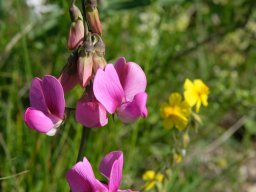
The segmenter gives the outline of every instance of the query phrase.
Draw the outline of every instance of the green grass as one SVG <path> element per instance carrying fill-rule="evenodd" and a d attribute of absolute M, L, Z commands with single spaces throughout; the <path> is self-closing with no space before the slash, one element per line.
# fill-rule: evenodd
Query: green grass
<path fill-rule="evenodd" d="M 110 122 L 106 127 L 91 130 L 86 145 L 84 154 L 92 164 L 97 176 L 100 177 L 98 170 L 99 162 L 105 154 L 113 150 L 123 150 L 125 155 L 124 174 L 121 188 L 141 189 L 144 184 L 141 178 L 144 171 L 151 169 L 158 171 L 165 172 L 172 159 L 173 141 L 173 130 L 164 130 L 159 112 L 161 103 L 165 102 L 172 91 L 183 91 L 183 83 L 186 78 L 201 78 L 210 88 L 209 107 L 201 109 L 200 116 L 203 122 L 196 131 L 191 131 L 191 142 L 187 150 L 187 155 L 181 164 L 171 166 L 172 174 L 164 180 L 168 191 L 190 192 L 195 191 L 243 191 L 245 184 L 251 183 L 242 177 L 240 171 L 242 166 L 246 166 L 248 160 L 256 158 L 254 151 L 256 129 L 255 116 L 256 98 L 255 77 L 256 47 L 255 39 L 256 29 L 256 16 L 254 0 L 181 1 L 165 0 L 144 1 L 140 4 L 135 1 L 121 1 L 108 0 L 99 6 L 103 25 L 103 38 L 106 44 L 106 60 L 113 63 L 120 56 L 125 56 L 128 61 L 134 61 L 141 65 L 145 71 L 148 81 L 147 91 L 149 96 L 148 103 L 149 117 L 130 125 L 124 125 L 117 120 L 110 118 Z M 0 110 L 0 191 L 70 191 L 64 175 L 75 162 L 78 151 L 82 130 L 82 126 L 76 123 L 72 115 L 56 136 L 50 137 L 37 133 L 27 128 L 23 120 L 23 112 L 29 105 L 28 97 L 30 82 L 33 77 L 41 77 L 46 74 L 58 76 L 70 53 L 65 46 L 70 23 L 68 11 L 68 1 L 50 1 L 58 4 L 59 9 L 37 19 L 23 1 L 14 0 L 12 1 L 0 1 Z M 239 130 L 243 137 L 238 140 L 233 135 L 209 155 L 204 154 L 204 150 L 242 116 L 246 117 L 246 121 Z M 69 107 L 75 107 L 77 99 L 82 95 L 81 87 L 77 87 L 65 97 Z M 216 162 L 223 158 L 227 163 L 227 167 L 221 169 Z M 30 24 L 34 26 L 26 33 L 21 32 Z M 21 36 L 9 49 L 10 44 L 16 36 Z"/>

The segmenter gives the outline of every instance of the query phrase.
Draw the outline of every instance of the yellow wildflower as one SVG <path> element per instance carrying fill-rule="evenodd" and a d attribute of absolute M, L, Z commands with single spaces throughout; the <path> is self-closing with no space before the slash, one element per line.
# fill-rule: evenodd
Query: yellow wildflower
<path fill-rule="evenodd" d="M 190 114 L 190 108 L 189 104 L 185 101 L 182 101 L 182 98 L 180 94 L 178 93 L 172 93 L 169 97 L 169 102 L 168 104 L 164 104 L 161 108 L 161 114 L 164 120 L 163 125 L 166 128 L 172 128 L 175 126 L 178 130 L 182 130 L 187 126 L 188 122 L 188 118 Z"/>
<path fill-rule="evenodd" d="M 208 104 L 207 99 L 208 99 L 209 89 L 203 82 L 202 80 L 198 79 L 194 80 L 193 82 L 188 79 L 186 79 L 184 85 L 184 90 L 185 88 L 184 95 L 185 99 L 192 108 L 195 104 L 196 106 L 196 112 L 199 112 L 201 104 L 201 103 L 205 106 L 209 105 Z"/>
<path fill-rule="evenodd" d="M 156 184 L 157 183 L 162 183 L 164 178 L 163 174 L 159 173 L 155 173 L 155 171 L 151 170 L 149 170 L 145 172 L 142 177 L 143 180 L 147 182 L 146 183 L 144 186 L 145 191 L 148 191 L 153 188 Z"/>

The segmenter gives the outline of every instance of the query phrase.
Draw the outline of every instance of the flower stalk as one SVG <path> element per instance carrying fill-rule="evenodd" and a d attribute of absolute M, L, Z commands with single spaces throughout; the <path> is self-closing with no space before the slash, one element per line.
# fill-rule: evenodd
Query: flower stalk
<path fill-rule="evenodd" d="M 76 162 L 82 161 L 83 157 L 83 152 L 85 147 L 86 137 L 88 137 L 89 132 L 89 128 L 88 130 L 87 128 L 83 126 L 82 130 L 82 134 L 80 144 L 77 158 Z"/>

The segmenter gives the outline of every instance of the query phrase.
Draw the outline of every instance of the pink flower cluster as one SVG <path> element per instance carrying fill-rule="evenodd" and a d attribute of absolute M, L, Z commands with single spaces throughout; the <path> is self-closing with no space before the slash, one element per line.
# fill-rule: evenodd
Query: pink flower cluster
<path fill-rule="evenodd" d="M 69 34 L 68 44 L 68 48 L 73 51 L 69 58 L 68 63 L 63 69 L 61 74 L 58 79 L 50 75 L 45 75 L 42 79 L 38 78 L 34 78 L 31 84 L 29 97 L 31 106 L 26 109 L 24 116 L 24 120 L 28 127 L 34 130 L 51 136 L 55 135 L 58 129 L 65 121 L 68 117 L 64 94 L 79 84 L 84 90 L 83 94 L 76 104 L 75 113 L 76 120 L 87 128 L 93 128 L 105 126 L 108 122 L 108 114 L 115 115 L 124 123 L 132 123 L 141 117 L 143 118 L 147 117 L 148 112 L 146 107 L 147 95 L 145 91 L 147 82 L 146 77 L 141 67 L 137 64 L 133 62 L 127 62 L 123 57 L 119 58 L 115 64 L 107 64 L 104 57 L 105 51 L 105 46 L 100 36 L 102 32 L 98 12 L 94 5 L 91 9 L 86 9 L 86 15 L 91 31 L 85 34 L 83 17 L 79 9 L 75 6 L 73 1 L 70 10 L 70 14 L 72 22 Z M 68 171 L 66 177 L 72 191 L 77 192 L 131 192 L 131 190 L 119 190 L 122 177 L 123 159 L 123 153 L 120 151 L 115 151 L 106 155 L 103 159 L 100 165 L 100 171 L 108 180 L 107 184 L 103 183 L 96 179 L 89 161 L 85 158 Z M 92 5 L 88 4 L 87 8 Z"/>
<path fill-rule="evenodd" d="M 108 122 L 108 113 L 112 114 L 116 113 L 120 120 L 125 123 L 131 123 L 140 117 L 147 117 L 147 112 L 146 103 L 147 99 L 147 95 L 145 91 L 146 87 L 146 77 L 142 69 L 138 64 L 131 62 L 126 62 L 124 58 L 120 58 L 115 64 L 107 64 L 105 69 L 98 68 L 93 83 L 92 89 L 87 89 L 82 97 L 78 102 L 76 108 L 76 120 L 88 128 L 100 127 L 106 125 Z M 65 87 L 54 77 L 49 75 L 45 75 L 42 80 L 38 78 L 33 79 L 30 90 L 30 98 L 31 106 L 26 111 L 24 116 L 25 122 L 28 126 L 30 128 L 48 135 L 54 135 L 57 129 L 62 123 L 65 117 L 65 103 L 63 87 Z"/>

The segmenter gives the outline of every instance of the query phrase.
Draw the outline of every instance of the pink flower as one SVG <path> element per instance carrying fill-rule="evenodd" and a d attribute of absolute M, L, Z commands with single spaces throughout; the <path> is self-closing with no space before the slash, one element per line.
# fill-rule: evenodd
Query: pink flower
<path fill-rule="evenodd" d="M 92 90 L 87 89 L 87 91 L 78 102 L 76 108 L 76 120 L 83 125 L 88 128 L 92 128 L 104 126 L 108 123 L 107 113 L 105 109 L 102 105 L 102 104 L 97 101 L 93 94 Z"/>
<path fill-rule="evenodd" d="M 45 75 L 42 80 L 38 78 L 33 78 L 30 89 L 30 101 L 31 107 L 27 108 L 24 115 L 24 120 L 28 127 L 42 133 L 45 133 L 50 136 L 54 135 L 56 133 L 57 129 L 61 124 L 64 118 L 65 106 L 65 102 L 63 89 L 59 81 L 54 77 L 49 75 Z"/>
<path fill-rule="evenodd" d="M 94 94 L 96 98 L 106 109 L 111 115 L 116 111 L 118 116 L 123 123 L 129 123 L 134 122 L 137 118 L 142 117 L 146 117 L 147 115 L 146 100 L 147 102 L 147 94 L 145 91 L 147 82 L 146 77 L 143 71 L 139 65 L 133 62 L 126 62 L 124 58 L 119 58 L 115 65 L 109 64 L 106 66 L 105 70 L 101 69 L 98 69 L 94 80 L 93 87 Z"/>
<path fill-rule="evenodd" d="M 100 181 L 95 178 L 92 168 L 88 160 L 84 157 L 83 161 L 79 162 L 75 165 L 67 172 L 66 177 L 72 192 L 122 192 L 120 191 L 127 192 L 133 192 L 130 190 L 119 190 L 122 178 L 123 160 L 123 153 L 120 151 L 114 151 L 109 153 L 102 159 L 99 169 L 102 175 L 106 177 L 108 180 L 108 184 L 101 183 Z"/>

